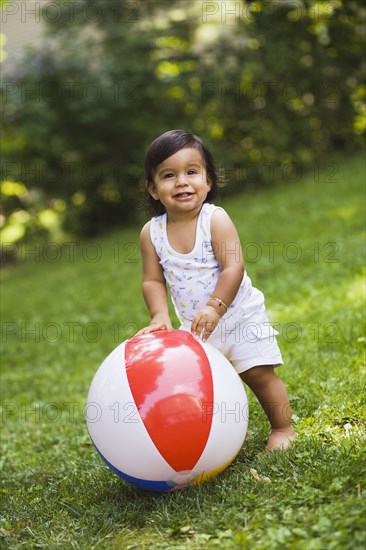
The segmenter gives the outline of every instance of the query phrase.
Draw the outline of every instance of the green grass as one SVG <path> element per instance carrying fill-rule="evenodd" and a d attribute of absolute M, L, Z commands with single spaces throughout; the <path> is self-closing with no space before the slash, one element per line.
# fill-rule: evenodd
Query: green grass
<path fill-rule="evenodd" d="M 365 457 L 363 386 L 364 343 L 364 243 L 363 194 L 364 166 L 360 158 L 339 161 L 332 182 L 327 167 L 315 178 L 309 173 L 296 183 L 234 197 L 224 203 L 238 227 L 247 259 L 247 270 L 255 285 L 264 292 L 270 318 L 276 324 L 286 365 L 279 370 L 291 397 L 298 439 L 287 453 L 263 454 L 268 428 L 263 412 L 251 394 L 248 438 L 234 463 L 218 477 L 198 487 L 171 494 L 150 494 L 139 490 L 121 480 L 101 462 L 90 442 L 84 419 L 84 405 L 92 377 L 102 360 L 116 345 L 149 321 L 140 291 L 140 262 L 137 247 L 139 230 L 120 231 L 91 245 L 85 242 L 57 250 L 62 257 L 52 263 L 56 249 L 39 247 L 40 261 L 28 261 L 4 271 L 2 310 L 3 345 L 2 362 L 3 421 L 2 434 L 1 544 L 5 548 L 159 549 L 164 548 L 228 548 L 318 550 L 365 548 L 365 486 L 362 474 Z M 257 483 L 251 474 L 251 467 L 271 480 L 270 484 Z"/>

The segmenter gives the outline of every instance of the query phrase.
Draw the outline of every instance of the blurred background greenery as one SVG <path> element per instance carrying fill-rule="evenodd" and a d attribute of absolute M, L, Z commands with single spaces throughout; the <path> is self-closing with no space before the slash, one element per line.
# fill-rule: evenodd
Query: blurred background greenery
<path fill-rule="evenodd" d="M 3 117 L 1 176 L 1 211 L 2 261 L 11 261 L 20 243 L 42 239 L 62 242 L 73 236 L 90 238 L 116 227 L 141 222 L 144 218 L 142 193 L 144 151 L 149 142 L 162 132 L 174 128 L 186 128 L 203 137 L 213 152 L 219 166 L 230 184 L 221 193 L 227 195 L 243 190 L 282 183 L 295 185 L 303 171 L 316 169 L 360 149 L 365 128 L 364 40 L 365 32 L 365 9 L 362 2 L 334 0 L 328 2 L 308 0 L 266 2 L 179 0 L 70 0 L 54 2 L 38 2 L 43 35 L 41 44 L 24 50 L 3 74 L 1 89 Z M 2 14 L 9 18 L 16 3 L 1 0 Z M 22 31 L 27 32 L 31 16 L 24 13 Z M 2 41 L 2 57 L 6 58 L 6 24 Z M 27 2 L 17 2 L 17 8 L 22 9 Z"/>

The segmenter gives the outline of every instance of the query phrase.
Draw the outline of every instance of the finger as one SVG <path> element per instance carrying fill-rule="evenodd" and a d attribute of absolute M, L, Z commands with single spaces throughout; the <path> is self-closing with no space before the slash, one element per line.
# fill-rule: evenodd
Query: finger
<path fill-rule="evenodd" d="M 136 333 L 136 337 L 138 335 L 150 334 L 149 333 L 160 330 L 165 330 L 167 329 L 167 325 L 164 323 L 157 325 L 151 325 L 146 327 L 142 329 Z"/>
<path fill-rule="evenodd" d="M 212 334 L 214 327 L 212 322 L 205 321 L 207 322 L 204 322 L 201 330 L 200 331 L 200 337 L 203 342 L 206 342 L 209 337 Z"/>
<path fill-rule="evenodd" d="M 167 326 L 165 323 L 162 323 L 158 324 L 152 325 L 148 327 L 147 333 L 153 332 L 161 330 L 167 330 Z"/>
<path fill-rule="evenodd" d="M 195 335 L 197 334 L 197 330 L 199 319 L 196 315 L 192 321 L 191 326 L 191 333 Z"/>
<path fill-rule="evenodd" d="M 203 330 L 203 336 L 202 338 L 204 342 L 206 342 L 213 332 L 216 326 L 216 324 L 212 322 L 206 322 L 204 327 Z"/>
<path fill-rule="evenodd" d="M 196 322 L 195 324 L 194 319 L 191 324 L 190 330 L 192 334 L 194 334 L 196 329 Z"/>
<path fill-rule="evenodd" d="M 201 318 L 198 318 L 196 322 L 192 327 L 192 334 L 197 338 L 199 338 L 201 334 L 203 327 L 203 322 Z"/>

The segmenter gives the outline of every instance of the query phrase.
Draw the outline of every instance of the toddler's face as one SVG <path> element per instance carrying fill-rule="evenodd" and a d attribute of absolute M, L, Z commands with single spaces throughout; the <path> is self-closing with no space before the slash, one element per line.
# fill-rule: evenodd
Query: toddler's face
<path fill-rule="evenodd" d="M 167 212 L 172 211 L 182 211 L 186 212 L 201 207 L 207 196 L 211 188 L 211 183 L 207 176 L 205 165 L 202 157 L 200 151 L 194 148 L 184 148 L 169 157 L 157 166 L 154 177 L 154 182 L 146 184 L 148 191 L 155 200 L 159 200 L 165 207 Z"/>

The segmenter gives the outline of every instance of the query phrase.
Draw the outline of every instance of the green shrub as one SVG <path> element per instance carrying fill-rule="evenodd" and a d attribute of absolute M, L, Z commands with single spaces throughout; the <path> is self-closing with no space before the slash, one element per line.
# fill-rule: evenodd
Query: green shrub
<path fill-rule="evenodd" d="M 44 198 L 43 208 L 52 208 L 55 200 L 65 205 L 62 218 L 65 229 L 79 235 L 93 236 L 108 228 L 131 223 L 143 217 L 138 189 L 143 179 L 144 150 L 148 143 L 163 131 L 177 126 L 191 129 L 205 138 L 230 183 L 224 194 L 238 191 L 247 186 L 273 185 L 278 180 L 295 183 L 304 169 L 329 161 L 329 155 L 342 151 L 350 152 L 359 147 L 364 121 L 362 77 L 362 8 L 355 2 L 249 3 L 235 3 L 237 13 L 229 14 L 225 3 L 212 3 L 216 14 L 204 13 L 204 3 L 171 1 L 140 3 L 77 0 L 71 19 L 66 4 L 62 4 L 62 17 L 47 23 L 48 32 L 42 49 L 28 51 L 13 73 L 4 78 L 2 89 L 6 138 L 3 145 L 2 180 L 23 183 L 30 190 L 39 190 Z M 12 210 L 8 202 L 2 216 L 6 228 L 11 222 Z M 98 16 L 92 24 L 85 16 L 85 9 L 92 5 Z M 13 202 L 15 209 L 24 208 Z"/>

